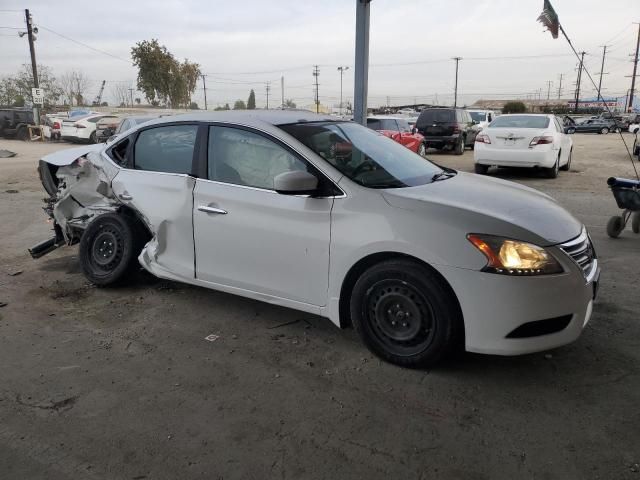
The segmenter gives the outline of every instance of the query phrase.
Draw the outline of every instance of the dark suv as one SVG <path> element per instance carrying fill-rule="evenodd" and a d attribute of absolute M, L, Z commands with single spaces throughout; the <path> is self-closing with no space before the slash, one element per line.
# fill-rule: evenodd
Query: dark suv
<path fill-rule="evenodd" d="M 33 113 L 31 109 L 17 108 L 0 108 L 0 137 L 13 137 L 23 140 L 29 139 L 29 135 L 27 127 L 34 124 L 33 117 Z"/>
<path fill-rule="evenodd" d="M 476 134 L 475 124 L 470 115 L 466 110 L 458 108 L 427 108 L 420 113 L 415 125 L 418 132 L 424 136 L 424 141 L 427 148 L 431 148 L 442 149 L 449 146 L 457 155 L 462 155 L 466 146 L 473 146 Z"/>

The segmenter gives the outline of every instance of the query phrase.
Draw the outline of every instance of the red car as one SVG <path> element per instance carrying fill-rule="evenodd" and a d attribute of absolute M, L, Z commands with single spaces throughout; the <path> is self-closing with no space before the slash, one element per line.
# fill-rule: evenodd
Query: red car
<path fill-rule="evenodd" d="M 418 133 L 413 133 L 413 130 L 406 119 L 387 116 L 373 116 L 367 118 L 367 127 L 379 132 L 419 154 L 425 157 L 426 150 L 422 135 Z"/>

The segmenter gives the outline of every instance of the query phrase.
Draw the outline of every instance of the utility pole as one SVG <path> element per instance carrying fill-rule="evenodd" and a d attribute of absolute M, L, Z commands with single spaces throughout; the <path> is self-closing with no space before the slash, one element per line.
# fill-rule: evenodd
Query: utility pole
<path fill-rule="evenodd" d="M 454 57 L 451 59 L 455 60 L 456 64 L 455 73 L 455 77 L 454 98 L 454 103 L 453 107 L 456 108 L 457 106 L 457 100 L 458 80 L 458 75 L 459 61 L 463 58 L 461 57 Z"/>
<path fill-rule="evenodd" d="M 546 82 L 547 84 L 548 89 L 547 94 L 547 100 L 550 100 L 551 85 L 553 84 L 553 81 L 550 81 L 550 80 Z"/>
<path fill-rule="evenodd" d="M 39 82 L 35 52 L 32 18 L 30 14 L 28 9 L 25 9 L 25 17 L 27 28 L 28 41 L 29 45 L 33 76 L 34 88 L 39 88 Z M 35 125 L 40 125 L 39 113 L 38 108 L 34 102 L 33 107 L 33 113 Z"/>
<path fill-rule="evenodd" d="M 134 88 L 129 88 L 131 103 L 131 105 L 132 109 L 134 105 L 133 100 L 133 94 Z"/>
<path fill-rule="evenodd" d="M 576 89 L 575 100 L 575 106 L 574 113 L 578 112 L 579 99 L 580 93 L 581 78 L 583 66 L 584 56 L 587 53 L 584 51 L 581 52 L 581 57 L 579 65 L 579 69 L 578 73 Z"/>
<path fill-rule="evenodd" d="M 562 90 L 562 86 L 563 74 L 560 74 L 559 77 L 558 97 L 559 100 L 561 98 Z"/>
<path fill-rule="evenodd" d="M 356 40 L 355 51 L 354 74 L 354 121 L 366 127 L 368 86 L 369 46 L 370 12 L 370 6 L 371 0 L 356 0 Z"/>
<path fill-rule="evenodd" d="M 281 76 L 281 108 L 284 109 L 285 107 L 285 102 L 284 83 L 284 76 Z"/>
<path fill-rule="evenodd" d="M 207 100 L 206 85 L 206 79 L 205 81 L 206 76 L 205 74 L 201 74 L 201 76 L 203 83 L 204 101 L 204 107 L 205 111 L 208 110 Z"/>
<path fill-rule="evenodd" d="M 632 78 L 631 88 L 629 96 L 628 108 L 628 112 L 633 109 L 633 99 L 635 87 L 635 82 L 637 70 L 639 56 L 640 44 L 640 23 L 638 23 L 638 32 L 636 48 L 635 54 L 633 71 Z"/>
<path fill-rule="evenodd" d="M 343 103 L 343 77 L 344 71 L 348 70 L 350 68 L 347 66 L 340 66 L 336 68 L 338 69 L 336 70 L 340 71 L 340 98 L 339 111 L 340 115 L 342 115 Z"/>
<path fill-rule="evenodd" d="M 270 86 L 270 82 L 266 82 L 266 109 L 269 109 L 269 100 Z"/>
<path fill-rule="evenodd" d="M 603 45 L 603 50 L 601 68 L 599 74 L 598 72 L 599 78 L 599 80 L 597 92 L 598 97 L 596 98 L 599 100 L 603 100 L 602 95 L 601 97 L 602 76 L 609 73 L 605 72 L 604 71 L 605 58 L 606 56 L 607 45 Z"/>
<path fill-rule="evenodd" d="M 314 69 L 312 74 L 315 78 L 314 84 L 315 90 L 315 95 L 316 113 L 319 113 L 319 104 L 320 106 L 319 97 L 319 85 L 318 81 L 319 73 L 319 69 L 318 65 L 314 65 Z"/>

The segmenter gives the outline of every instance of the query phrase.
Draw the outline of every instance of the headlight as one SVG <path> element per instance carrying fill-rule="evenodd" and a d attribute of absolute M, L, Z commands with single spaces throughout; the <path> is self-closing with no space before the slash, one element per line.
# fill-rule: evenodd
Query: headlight
<path fill-rule="evenodd" d="M 523 276 L 553 274 L 562 273 L 563 269 L 556 259 L 543 248 L 530 243 L 489 235 L 468 234 L 466 238 L 487 258 L 488 262 L 483 271 L 500 274 Z"/>

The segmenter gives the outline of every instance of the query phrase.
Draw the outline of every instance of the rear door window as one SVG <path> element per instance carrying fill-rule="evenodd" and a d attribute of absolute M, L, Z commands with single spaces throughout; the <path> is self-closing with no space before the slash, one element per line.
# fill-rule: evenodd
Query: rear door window
<path fill-rule="evenodd" d="M 198 125 L 169 125 L 144 130 L 139 133 L 134 148 L 134 168 L 138 170 L 172 173 L 187 174 L 191 173 L 195 143 Z"/>
<path fill-rule="evenodd" d="M 446 109 L 434 109 L 428 110 L 422 112 L 419 117 L 417 123 L 421 125 L 429 124 L 446 123 L 451 123 L 455 122 L 455 111 Z"/>

